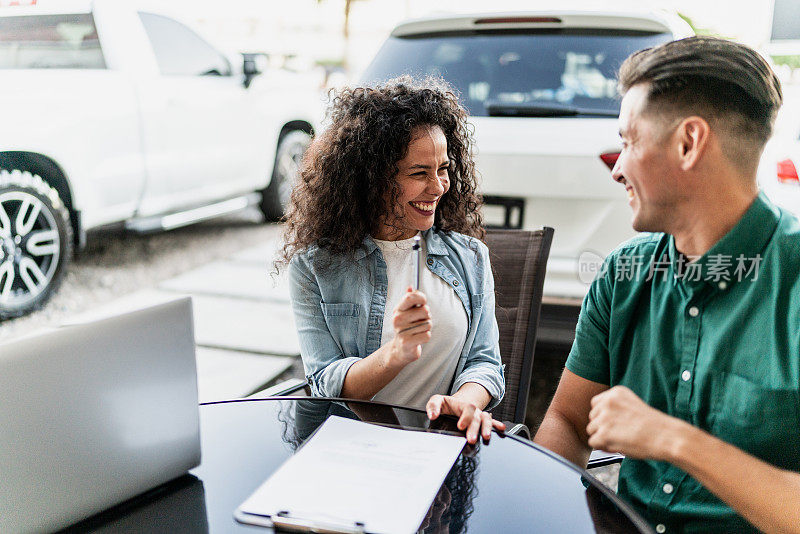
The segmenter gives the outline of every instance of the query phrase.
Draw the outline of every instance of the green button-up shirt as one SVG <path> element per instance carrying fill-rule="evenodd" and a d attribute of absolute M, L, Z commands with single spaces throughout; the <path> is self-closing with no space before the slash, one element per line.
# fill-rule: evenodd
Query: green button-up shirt
<path fill-rule="evenodd" d="M 585 379 L 611 386 L 625 385 L 651 406 L 686 421 L 778 467 L 800 472 L 800 222 L 759 195 L 737 225 L 698 260 L 691 262 L 676 250 L 672 235 L 648 234 L 632 239 L 610 254 L 584 301 L 576 331 L 576 338 L 565 367 Z M 665 462 L 625 459 L 621 467 L 618 492 L 654 525 L 664 524 L 667 532 L 721 531 L 737 532 L 755 529 L 685 472 Z"/>

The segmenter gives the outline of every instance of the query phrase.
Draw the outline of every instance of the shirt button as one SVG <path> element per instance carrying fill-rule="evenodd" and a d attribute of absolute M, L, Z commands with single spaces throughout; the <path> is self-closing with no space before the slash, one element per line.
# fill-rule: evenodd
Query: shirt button
<path fill-rule="evenodd" d="M 719 289 L 721 290 L 725 290 L 727 287 L 727 282 L 725 281 L 720 281 L 718 285 Z"/>
<path fill-rule="evenodd" d="M 673 485 L 669 484 L 671 483 L 665 483 L 662 488 L 664 493 L 667 494 L 671 494 L 673 491 L 674 490 Z"/>
<path fill-rule="evenodd" d="M 683 381 L 689 381 L 691 377 L 691 375 L 690 371 L 686 370 L 685 369 L 682 373 L 681 377 Z"/>
<path fill-rule="evenodd" d="M 433 265 L 434 260 L 432 258 L 428 258 L 427 260 L 427 264 L 429 265 Z"/>
<path fill-rule="evenodd" d="M 459 281 L 457 280 L 453 280 L 453 285 L 457 287 L 458 285 L 459 287 Z"/>
<path fill-rule="evenodd" d="M 663 534 L 666 532 L 666 528 L 664 524 L 658 524 L 655 528 L 656 532 L 659 534 Z"/>
<path fill-rule="evenodd" d="M 698 316 L 700 312 L 698 308 L 696 306 L 692 306 L 688 311 L 690 316 L 692 317 L 696 317 Z"/>

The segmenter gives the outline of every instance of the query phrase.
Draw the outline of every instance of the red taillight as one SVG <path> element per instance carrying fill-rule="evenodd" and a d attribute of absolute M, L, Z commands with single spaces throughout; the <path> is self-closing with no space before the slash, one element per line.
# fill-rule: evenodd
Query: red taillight
<path fill-rule="evenodd" d="M 607 165 L 610 170 L 614 170 L 613 169 L 620 155 L 619 151 L 614 153 L 605 153 L 600 155 L 601 160 Z"/>
<path fill-rule="evenodd" d="M 777 163 L 777 179 L 782 183 L 800 183 L 797 170 L 791 159 L 787 159 Z"/>

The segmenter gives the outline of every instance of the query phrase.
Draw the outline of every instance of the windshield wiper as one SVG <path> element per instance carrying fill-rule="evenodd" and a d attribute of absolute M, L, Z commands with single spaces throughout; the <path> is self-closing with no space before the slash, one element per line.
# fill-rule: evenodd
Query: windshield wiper
<path fill-rule="evenodd" d="M 538 102 L 510 103 L 494 101 L 487 101 L 484 105 L 489 116 L 504 117 L 558 117 L 579 116 L 618 117 L 618 112 L 613 110 L 601 109 L 581 108 L 553 102 Z"/>

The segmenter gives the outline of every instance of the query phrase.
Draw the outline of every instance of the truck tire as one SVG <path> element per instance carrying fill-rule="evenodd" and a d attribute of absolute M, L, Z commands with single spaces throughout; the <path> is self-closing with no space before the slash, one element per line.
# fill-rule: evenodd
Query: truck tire
<path fill-rule="evenodd" d="M 56 190 L 42 180 L 40 176 L 21 170 L 0 170 L 0 320 L 21 316 L 42 306 L 56 290 L 72 257 L 72 230 L 69 220 L 69 213 Z"/>
<path fill-rule="evenodd" d="M 311 136 L 303 130 L 292 130 L 281 137 L 278 144 L 272 178 L 269 186 L 262 191 L 262 197 L 260 208 L 267 221 L 276 221 L 282 218 L 289 203 L 292 190 L 297 180 L 301 163 L 303 156 L 311 141 Z"/>

